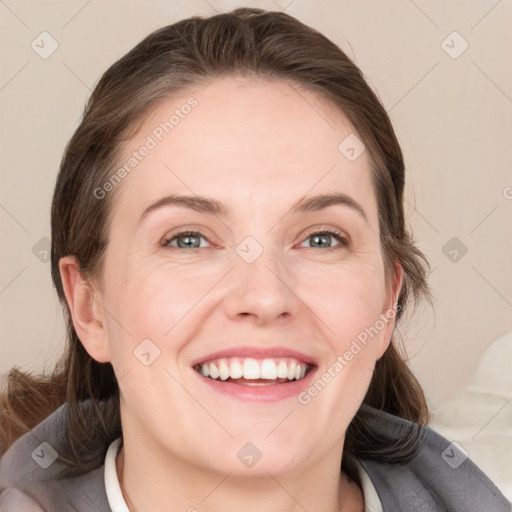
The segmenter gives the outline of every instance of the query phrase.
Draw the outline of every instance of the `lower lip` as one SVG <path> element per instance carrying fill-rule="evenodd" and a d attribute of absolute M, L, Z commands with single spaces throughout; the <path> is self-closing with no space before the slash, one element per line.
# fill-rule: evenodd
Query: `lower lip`
<path fill-rule="evenodd" d="M 273 384 L 256 386 L 236 384 L 232 382 L 220 381 L 205 377 L 192 368 L 192 370 L 202 382 L 208 385 L 213 389 L 219 392 L 245 402 L 276 402 L 295 397 L 305 390 L 310 384 L 317 369 L 315 366 L 305 377 L 299 380 L 281 384 Z"/>

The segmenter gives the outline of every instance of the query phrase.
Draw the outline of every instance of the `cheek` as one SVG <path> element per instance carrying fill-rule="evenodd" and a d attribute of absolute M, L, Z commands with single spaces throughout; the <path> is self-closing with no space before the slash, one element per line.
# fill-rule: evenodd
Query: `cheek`
<path fill-rule="evenodd" d="M 306 302 L 321 320 L 316 323 L 321 332 L 321 342 L 329 344 L 325 366 L 320 367 L 311 386 L 297 398 L 299 403 L 311 408 L 307 411 L 317 418 L 320 424 L 328 423 L 337 426 L 335 432 L 344 432 L 350 419 L 355 415 L 368 389 L 373 373 L 377 356 L 377 348 L 385 335 L 386 324 L 382 318 L 382 311 L 384 292 L 384 278 L 377 265 L 369 265 L 365 267 L 359 266 L 347 267 L 321 279 L 317 279 Z"/>
<path fill-rule="evenodd" d="M 131 275 L 125 280 L 126 286 L 116 287 L 116 292 L 111 294 L 108 307 L 112 313 L 108 319 L 108 336 L 111 349 L 111 360 L 124 401 L 137 409 L 142 402 L 155 400 L 155 395 L 147 396 L 146 390 L 160 390 L 162 395 L 173 396 L 173 381 L 164 371 L 169 368 L 169 363 L 177 357 L 182 347 L 186 342 L 186 336 L 179 336 L 180 329 L 186 322 L 179 323 L 189 314 L 193 304 L 197 302 L 197 295 L 182 277 L 159 271 L 155 268 Z"/>
<path fill-rule="evenodd" d="M 325 323 L 331 332 L 327 339 L 334 339 L 344 343 L 356 336 L 361 330 L 374 324 L 382 310 L 385 298 L 385 284 L 383 270 L 377 262 L 363 264 L 349 264 L 337 267 L 332 266 L 329 270 L 313 275 L 303 271 L 298 294 Z"/>
<path fill-rule="evenodd" d="M 133 266 L 132 268 L 114 270 L 111 275 L 111 282 L 124 283 L 124 286 L 114 285 L 106 307 L 112 312 L 109 319 L 109 338 L 113 344 L 114 356 L 128 358 L 143 340 L 150 339 L 162 352 L 172 346 L 173 351 L 179 350 L 180 344 L 187 342 L 182 330 L 195 321 L 194 316 L 201 311 L 200 300 L 216 282 L 219 276 L 207 272 L 189 271 L 181 267 L 170 265 L 165 262 L 161 264 Z M 182 341 L 177 333 L 181 333 Z M 122 353 L 129 354 L 123 357 Z"/>
<path fill-rule="evenodd" d="M 327 275 L 318 275 L 310 281 L 309 293 L 304 286 L 302 293 L 304 300 L 321 321 L 317 321 L 317 330 L 321 331 L 321 341 L 328 344 L 328 354 L 326 366 L 319 369 L 316 384 L 303 398 L 305 404 L 310 400 L 316 400 L 316 394 L 321 392 L 322 398 L 316 402 L 317 405 L 329 403 L 333 421 L 343 422 L 346 417 L 352 417 L 362 401 L 370 383 L 377 357 L 377 350 L 385 336 L 387 323 L 383 319 L 382 312 L 385 296 L 385 282 L 383 268 L 375 261 L 363 265 L 359 264 L 347 265 L 334 270 Z"/>

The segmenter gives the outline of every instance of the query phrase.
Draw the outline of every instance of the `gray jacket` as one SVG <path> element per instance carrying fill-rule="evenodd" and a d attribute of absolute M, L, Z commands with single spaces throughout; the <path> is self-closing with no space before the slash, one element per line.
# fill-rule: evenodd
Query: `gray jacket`
<path fill-rule="evenodd" d="M 410 463 L 399 465 L 358 459 L 369 475 L 382 503 L 384 512 L 511 512 L 512 506 L 483 472 L 454 445 L 427 426 L 423 431 L 421 447 Z M 78 477 L 59 480 L 55 477 L 65 464 L 57 457 L 61 445 L 67 408 L 65 403 L 29 432 L 18 439 L 0 459 L 0 511 L 5 512 L 77 512 L 110 512 L 105 487 L 103 466 Z M 372 416 L 372 430 L 378 437 L 397 438 L 412 424 L 404 419 L 367 407 Z"/>

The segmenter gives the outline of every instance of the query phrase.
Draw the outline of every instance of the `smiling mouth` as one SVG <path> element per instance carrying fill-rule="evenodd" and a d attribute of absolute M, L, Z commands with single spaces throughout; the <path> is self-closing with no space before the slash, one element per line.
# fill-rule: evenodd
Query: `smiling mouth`
<path fill-rule="evenodd" d="M 269 358 L 260 360 L 252 358 L 231 357 L 217 359 L 195 365 L 194 370 L 204 377 L 218 381 L 225 382 L 229 382 L 241 385 L 252 386 L 264 386 L 282 384 L 286 384 L 303 379 L 315 366 L 293 358 Z"/>

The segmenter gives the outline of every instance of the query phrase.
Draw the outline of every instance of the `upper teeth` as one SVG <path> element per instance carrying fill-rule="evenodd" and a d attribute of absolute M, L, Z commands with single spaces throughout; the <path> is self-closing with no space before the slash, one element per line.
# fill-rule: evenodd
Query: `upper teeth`
<path fill-rule="evenodd" d="M 234 357 L 232 358 L 223 358 L 214 360 L 197 365 L 197 368 L 203 376 L 215 379 L 227 380 L 230 376 L 233 379 L 238 379 L 242 377 L 245 379 L 266 379 L 287 378 L 290 380 L 303 378 L 305 376 L 308 364 L 292 358 L 283 358 L 258 360 L 251 358 L 242 358 Z"/>

